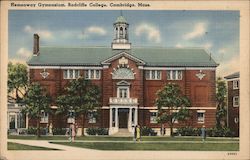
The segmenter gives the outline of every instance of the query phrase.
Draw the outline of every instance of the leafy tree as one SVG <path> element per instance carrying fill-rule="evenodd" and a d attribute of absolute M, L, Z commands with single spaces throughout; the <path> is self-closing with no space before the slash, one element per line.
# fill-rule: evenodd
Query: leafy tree
<path fill-rule="evenodd" d="M 57 98 L 56 102 L 59 108 L 58 109 L 56 113 L 59 114 L 64 114 L 68 116 L 66 117 L 72 117 L 72 116 L 76 118 L 82 116 L 82 126 L 83 130 L 82 131 L 82 135 L 84 135 L 84 125 L 85 121 L 87 118 L 88 113 L 99 107 L 100 103 L 100 91 L 99 87 L 93 84 L 89 80 L 85 79 L 82 77 L 80 77 L 69 82 L 65 89 L 65 94 L 62 95 Z M 74 115 L 69 114 L 72 113 L 69 111 L 74 111 Z"/>
<path fill-rule="evenodd" d="M 174 122 L 178 120 L 178 121 L 182 121 L 186 120 L 189 115 L 189 113 L 187 107 L 190 107 L 191 105 L 190 101 L 187 97 L 183 95 L 179 86 L 179 85 L 173 83 L 169 83 L 166 85 L 160 90 L 157 93 L 158 98 L 156 100 L 156 105 L 158 108 L 158 122 L 163 124 L 167 122 L 170 128 L 170 133 L 172 137 L 173 135 L 173 130 Z M 168 108 L 166 109 L 162 108 L 164 107 Z"/>
<path fill-rule="evenodd" d="M 51 98 L 46 92 L 44 88 L 43 89 L 39 83 L 32 83 L 28 88 L 28 89 L 27 93 L 24 98 L 24 102 L 25 106 L 22 111 L 23 113 L 28 114 L 29 118 L 33 118 L 36 119 L 37 123 L 37 136 L 40 137 L 40 120 L 42 116 L 42 111 L 49 113 L 50 112 L 50 108 Z"/>
<path fill-rule="evenodd" d="M 221 128 L 222 126 L 221 122 L 222 122 L 223 119 L 226 122 L 225 118 L 226 114 L 226 107 L 225 109 L 226 103 L 226 95 L 227 93 L 226 82 L 219 77 L 218 79 L 217 77 L 216 86 L 217 86 L 216 91 L 217 108 L 216 115 L 216 128 Z"/>
<path fill-rule="evenodd" d="M 27 91 L 28 85 L 28 75 L 27 66 L 23 64 L 17 63 L 18 64 L 14 64 L 10 62 L 8 64 L 8 101 L 13 101 L 13 99 L 16 103 L 20 103 L 25 95 Z"/>

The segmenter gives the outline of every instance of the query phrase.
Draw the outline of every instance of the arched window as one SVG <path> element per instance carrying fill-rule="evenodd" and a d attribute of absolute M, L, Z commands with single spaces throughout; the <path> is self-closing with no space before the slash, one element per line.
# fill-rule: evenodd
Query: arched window
<path fill-rule="evenodd" d="M 120 35 L 123 35 L 123 29 L 124 28 L 120 27 Z"/>
<path fill-rule="evenodd" d="M 130 70 L 132 69 L 126 68 L 121 68 L 117 69 L 117 70 L 113 72 L 112 77 L 112 79 L 134 79 L 134 73 Z"/>

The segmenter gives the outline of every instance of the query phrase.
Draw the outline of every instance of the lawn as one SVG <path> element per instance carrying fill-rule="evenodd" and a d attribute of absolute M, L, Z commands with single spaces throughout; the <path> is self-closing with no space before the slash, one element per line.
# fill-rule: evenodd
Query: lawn
<path fill-rule="evenodd" d="M 93 149 L 102 150 L 168 150 L 189 151 L 238 151 L 239 149 L 239 144 L 237 143 L 146 143 L 140 142 L 142 143 L 112 142 L 63 142 L 52 142 L 50 143 L 65 145 L 77 147 Z"/>
<path fill-rule="evenodd" d="M 170 137 L 152 136 L 144 136 L 146 137 L 142 137 L 142 141 L 201 141 L 201 137 Z M 132 137 L 121 137 L 103 136 L 83 136 L 79 137 L 76 137 L 76 140 L 101 141 L 132 141 Z M 65 136 L 42 136 L 39 138 L 38 138 L 35 136 L 23 136 L 13 135 L 9 135 L 8 138 L 11 139 L 18 139 L 37 140 L 66 140 L 69 138 Z M 208 141 L 239 141 L 238 139 L 234 138 L 217 138 L 209 137 L 205 140 Z"/>
<path fill-rule="evenodd" d="M 18 143 L 8 142 L 8 148 L 7 146 L 8 150 L 57 150 L 59 149 L 54 149 L 50 148 L 42 147 L 33 146 L 21 144 Z"/>

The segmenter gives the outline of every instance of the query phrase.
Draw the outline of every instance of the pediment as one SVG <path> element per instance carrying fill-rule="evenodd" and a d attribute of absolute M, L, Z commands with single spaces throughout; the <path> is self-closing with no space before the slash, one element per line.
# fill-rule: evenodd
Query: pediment
<path fill-rule="evenodd" d="M 129 86 L 130 84 L 130 83 L 124 80 L 120 81 L 115 84 L 118 86 Z"/>
<path fill-rule="evenodd" d="M 109 64 L 113 61 L 118 59 L 122 59 L 120 60 L 126 63 L 126 58 L 131 60 L 140 65 L 144 65 L 145 63 L 144 61 L 124 51 L 123 52 L 116 54 L 111 57 L 110 57 L 100 63 L 104 65 L 107 64 Z"/>

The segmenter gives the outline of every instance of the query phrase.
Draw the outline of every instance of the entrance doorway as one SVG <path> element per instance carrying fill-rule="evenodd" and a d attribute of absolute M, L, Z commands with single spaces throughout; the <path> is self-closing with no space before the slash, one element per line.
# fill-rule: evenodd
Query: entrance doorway
<path fill-rule="evenodd" d="M 119 128 L 128 128 L 128 117 L 129 109 L 119 109 L 118 112 L 119 110 L 118 114 L 120 115 L 118 115 L 119 119 Z"/>

